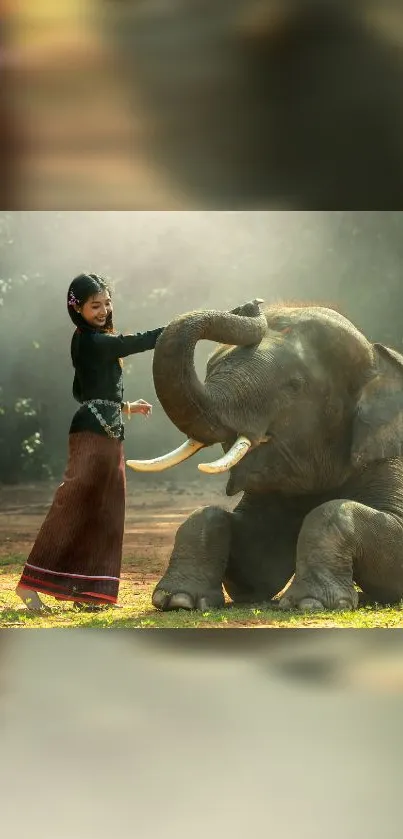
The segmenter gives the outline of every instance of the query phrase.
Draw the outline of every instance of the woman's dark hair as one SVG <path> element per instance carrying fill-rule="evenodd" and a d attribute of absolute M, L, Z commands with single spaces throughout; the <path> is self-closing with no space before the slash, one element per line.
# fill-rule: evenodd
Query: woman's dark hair
<path fill-rule="evenodd" d="M 82 331 L 92 330 L 93 329 L 76 309 L 75 305 L 82 306 L 93 296 L 105 292 L 111 294 L 111 288 L 104 278 L 95 274 L 85 274 L 83 273 L 74 278 L 70 284 L 67 295 L 67 307 L 69 315 L 75 326 Z M 102 328 L 103 332 L 114 332 L 113 319 L 112 311 L 107 317 L 105 324 Z"/>

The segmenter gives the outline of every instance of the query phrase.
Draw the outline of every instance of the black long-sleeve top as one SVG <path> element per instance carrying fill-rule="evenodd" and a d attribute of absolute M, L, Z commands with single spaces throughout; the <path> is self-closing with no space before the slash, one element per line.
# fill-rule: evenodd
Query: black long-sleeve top
<path fill-rule="evenodd" d="M 115 435 L 119 440 L 124 440 L 124 429 L 120 411 L 123 399 L 123 372 L 119 359 L 134 354 L 154 349 L 159 336 L 163 331 L 163 327 L 151 331 L 129 335 L 103 333 L 95 330 L 76 331 L 72 343 L 72 356 L 75 372 L 73 387 L 73 396 L 82 406 L 74 415 L 70 428 L 70 433 L 89 431 L 109 436 L 100 422 L 85 402 L 92 400 L 105 400 L 116 405 L 107 405 L 96 403 L 96 409 L 110 427 L 115 416 L 120 416 L 119 426 L 115 430 Z"/>

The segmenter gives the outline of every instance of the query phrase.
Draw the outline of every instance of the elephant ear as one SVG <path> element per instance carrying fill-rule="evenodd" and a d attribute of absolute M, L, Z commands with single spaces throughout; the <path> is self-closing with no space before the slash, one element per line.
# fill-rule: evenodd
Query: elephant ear
<path fill-rule="evenodd" d="M 360 465 L 373 461 L 401 457 L 403 453 L 403 357 L 395 351 L 380 344 L 376 343 L 374 347 L 377 365 L 377 371 L 373 378 L 364 386 L 359 397 L 353 424 L 352 447 L 352 460 L 355 465 Z"/>

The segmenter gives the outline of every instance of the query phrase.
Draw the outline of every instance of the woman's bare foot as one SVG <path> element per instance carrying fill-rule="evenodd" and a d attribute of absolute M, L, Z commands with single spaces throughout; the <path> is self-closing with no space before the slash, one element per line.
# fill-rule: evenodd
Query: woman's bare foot
<path fill-rule="evenodd" d="M 26 588 L 22 586 L 18 585 L 15 591 L 17 595 L 24 603 L 29 611 L 36 612 L 36 613 L 43 612 L 49 612 L 51 611 L 43 602 L 36 591 Z"/>

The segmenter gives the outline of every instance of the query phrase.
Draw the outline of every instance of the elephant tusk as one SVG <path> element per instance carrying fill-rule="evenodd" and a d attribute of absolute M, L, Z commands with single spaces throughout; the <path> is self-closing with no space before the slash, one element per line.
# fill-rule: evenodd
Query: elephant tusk
<path fill-rule="evenodd" d="M 246 454 L 252 446 L 251 440 L 244 436 L 240 436 L 226 454 L 225 454 L 219 459 L 210 463 L 202 463 L 197 466 L 199 470 L 206 473 L 213 474 L 225 472 L 238 463 Z"/>
<path fill-rule="evenodd" d="M 199 442 L 191 439 L 189 439 L 175 450 L 159 457 L 148 460 L 127 460 L 125 464 L 135 471 L 144 472 L 159 472 L 171 468 L 193 456 L 196 452 L 205 447 L 205 444 Z"/>

